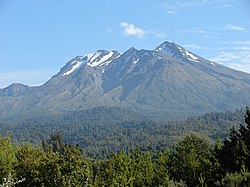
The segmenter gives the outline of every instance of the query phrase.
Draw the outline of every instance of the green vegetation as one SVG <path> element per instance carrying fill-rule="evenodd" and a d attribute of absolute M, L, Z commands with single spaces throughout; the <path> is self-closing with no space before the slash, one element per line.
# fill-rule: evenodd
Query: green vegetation
<path fill-rule="evenodd" d="M 44 139 L 48 139 L 51 134 L 55 132 L 61 132 L 63 136 L 63 141 L 68 144 L 77 144 L 82 148 L 85 155 L 91 157 L 100 158 L 104 158 L 112 151 L 116 152 L 120 150 L 127 152 L 139 148 L 144 151 L 165 151 L 166 147 L 173 147 L 179 139 L 184 137 L 190 133 L 198 134 L 207 139 L 211 142 L 215 142 L 217 138 L 224 138 L 228 136 L 230 130 L 234 125 L 236 130 L 240 127 L 239 123 L 244 123 L 243 117 L 245 112 L 243 109 L 232 112 L 218 112 L 209 113 L 199 117 L 191 117 L 185 120 L 184 116 L 179 116 L 179 121 L 166 121 L 148 118 L 133 112 L 119 108 L 110 108 L 100 107 L 89 110 L 71 112 L 63 115 L 41 116 L 16 116 L 16 118 L 6 119 L 0 119 L 0 133 L 4 136 L 9 134 L 14 142 L 29 142 L 35 145 L 42 145 L 41 143 Z"/>
<path fill-rule="evenodd" d="M 219 139 L 216 144 L 211 144 L 208 140 L 203 138 L 199 135 L 189 134 L 182 139 L 171 149 L 164 148 L 165 151 L 157 150 L 152 151 L 139 149 L 135 149 L 132 151 L 125 150 L 111 153 L 106 158 L 100 159 L 96 159 L 84 156 L 83 152 L 78 144 L 65 144 L 63 140 L 61 132 L 52 133 L 49 138 L 43 140 L 42 145 L 34 147 L 30 144 L 24 143 L 14 144 L 10 136 L 0 137 L 0 182 L 1 186 L 47 186 L 51 187 L 76 186 L 82 186 L 97 187 L 101 186 L 114 187 L 124 186 L 131 187 L 151 186 L 153 187 L 168 186 L 172 187 L 177 186 L 198 186 L 205 187 L 216 186 L 229 187 L 233 186 L 246 187 L 250 185 L 250 110 L 247 108 L 245 119 L 245 125 L 241 125 L 237 130 L 232 128 L 229 137 L 220 142 Z"/>

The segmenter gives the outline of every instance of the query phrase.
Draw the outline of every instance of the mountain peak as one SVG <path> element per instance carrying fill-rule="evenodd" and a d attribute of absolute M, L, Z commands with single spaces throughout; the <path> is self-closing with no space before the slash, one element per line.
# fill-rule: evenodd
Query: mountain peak
<path fill-rule="evenodd" d="M 164 42 L 155 49 L 156 52 L 165 54 L 177 59 L 185 59 L 189 61 L 198 62 L 199 62 L 199 60 L 198 56 L 188 51 L 184 48 L 177 44 L 173 42 L 169 42 L 167 41 L 165 42 Z"/>
<path fill-rule="evenodd" d="M 87 65 L 91 67 L 100 66 L 104 66 L 109 64 L 113 59 L 117 58 L 120 54 L 119 52 L 115 51 L 98 50 L 96 53 L 92 53 L 87 55 L 85 55 L 85 59 L 84 59 L 87 63 Z"/>
<path fill-rule="evenodd" d="M 176 47 L 180 45 L 177 45 L 177 44 L 173 42 L 166 41 L 164 42 L 157 47 L 155 48 L 157 49 L 162 48 L 163 50 L 163 48 L 167 49 L 174 48 L 178 48 Z"/>
<path fill-rule="evenodd" d="M 164 41 L 163 43 L 158 46 L 168 45 L 166 46 L 172 46 L 177 45 L 173 42 L 168 41 Z"/>
<path fill-rule="evenodd" d="M 155 52 L 160 53 L 166 54 L 166 55 L 177 58 L 178 59 L 182 57 L 182 55 L 180 51 L 181 48 L 179 46 L 172 42 L 164 41 L 166 42 L 164 42 L 160 45 L 157 48 L 156 46 Z"/>
<path fill-rule="evenodd" d="M 132 51 L 130 52 L 136 51 L 138 50 L 134 47 L 132 47 L 127 50 L 128 51 Z"/>
<path fill-rule="evenodd" d="M 32 88 L 28 86 L 20 83 L 14 83 L 9 86 L 5 88 L 0 90 L 0 96 L 3 97 L 7 97 L 7 96 L 9 97 L 14 96 L 12 97 L 19 96 L 26 93 L 27 91 L 31 89 Z"/>
<path fill-rule="evenodd" d="M 98 50 L 97 50 L 95 53 L 91 53 L 87 54 L 84 56 L 78 56 L 71 60 L 67 65 L 66 70 L 64 70 L 63 76 L 66 76 L 72 73 L 76 70 L 80 68 L 81 66 L 86 64 L 88 66 L 93 67 L 100 66 L 104 66 L 108 65 L 111 61 L 120 56 L 120 53 L 117 51 Z"/>

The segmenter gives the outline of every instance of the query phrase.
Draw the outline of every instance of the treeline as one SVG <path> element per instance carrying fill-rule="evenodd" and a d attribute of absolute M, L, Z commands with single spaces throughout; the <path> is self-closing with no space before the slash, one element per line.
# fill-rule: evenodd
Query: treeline
<path fill-rule="evenodd" d="M 43 141 L 41 147 L 32 147 L 31 145 L 23 144 L 14 145 L 9 136 L 0 138 L 0 182 L 1 186 L 47 186 L 51 187 L 76 186 L 84 186 L 95 187 L 104 186 L 111 187 L 120 186 L 137 187 L 148 186 L 152 187 L 169 186 L 209 186 L 233 186 L 246 187 L 250 185 L 250 110 L 247 108 L 245 119 L 245 125 L 241 125 L 239 129 L 232 128 L 229 137 L 212 145 L 205 139 L 199 136 L 191 134 L 179 141 L 173 149 L 157 152 L 145 151 L 138 149 L 129 152 L 121 151 L 114 153 L 102 160 L 85 157 L 82 154 L 82 150 L 79 145 L 67 144 L 63 142 L 61 133 L 54 133 L 47 139 Z"/>
<path fill-rule="evenodd" d="M 239 124 L 245 121 L 241 118 L 244 114 L 244 109 L 236 110 L 232 112 L 217 112 L 209 113 L 199 117 L 191 117 L 187 119 L 180 115 L 180 120 L 176 121 L 169 121 L 153 120 L 121 108 L 110 108 L 100 107 L 89 110 L 71 112 L 63 115 L 41 116 L 17 116 L 16 118 L 4 119 L 0 119 L 0 134 L 5 136 L 9 134 L 14 142 L 30 142 L 34 145 L 41 145 L 42 140 L 47 139 L 54 132 L 61 132 L 63 135 L 63 141 L 68 144 L 77 144 L 82 147 L 85 155 L 97 158 L 103 158 L 108 153 L 112 151 L 117 151 L 123 149 L 127 151 L 140 147 L 141 150 L 146 151 L 152 150 L 159 151 L 164 151 L 165 148 L 175 145 L 177 141 L 188 133 L 192 133 L 199 134 L 206 138 L 210 141 L 214 141 L 218 138 L 223 138 L 228 135 L 232 126 L 239 129 Z"/>

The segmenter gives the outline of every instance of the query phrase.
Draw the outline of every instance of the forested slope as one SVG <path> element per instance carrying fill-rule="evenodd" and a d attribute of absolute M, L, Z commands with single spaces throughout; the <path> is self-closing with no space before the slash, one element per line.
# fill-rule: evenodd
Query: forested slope
<path fill-rule="evenodd" d="M 41 116 L 25 116 L 8 119 L 1 119 L 0 124 L 0 133 L 3 135 L 10 134 L 15 142 L 30 142 L 36 145 L 41 145 L 42 140 L 48 138 L 52 132 L 62 132 L 64 142 L 77 144 L 81 146 L 87 155 L 101 157 L 110 151 L 125 150 L 125 151 L 140 147 L 143 150 L 162 150 L 175 144 L 177 140 L 189 133 L 196 133 L 201 135 L 210 141 L 214 141 L 218 138 L 223 138 L 227 136 L 232 126 L 239 127 L 243 122 L 244 110 L 235 110 L 234 112 L 210 113 L 197 117 L 191 117 L 185 120 L 181 120 L 181 115 L 179 121 L 162 121 L 145 117 L 121 108 L 107 108 L 102 107 L 89 110 L 72 112 L 63 115 Z"/>

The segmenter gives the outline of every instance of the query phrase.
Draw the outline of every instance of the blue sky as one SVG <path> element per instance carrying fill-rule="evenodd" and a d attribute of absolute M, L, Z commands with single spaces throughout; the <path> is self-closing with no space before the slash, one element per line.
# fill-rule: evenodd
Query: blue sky
<path fill-rule="evenodd" d="M 116 50 L 123 52 L 132 46 L 138 49 L 153 49 L 165 41 L 172 41 L 199 55 L 224 65 L 250 73 L 250 0 L 131 0 L 121 1 L 109 0 L 103 1 L 87 0 L 0 0 L 0 89 L 14 82 L 18 82 L 30 85 L 40 85 L 46 81 L 53 75 L 57 73 L 70 59 L 78 55 L 84 55 L 88 53 L 97 51 L 99 49 Z"/>

